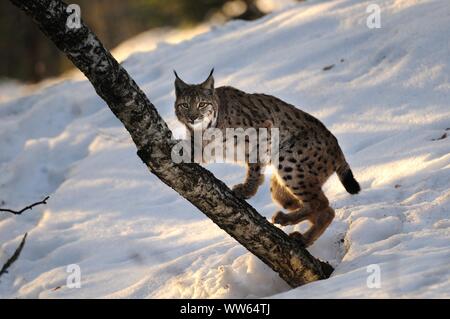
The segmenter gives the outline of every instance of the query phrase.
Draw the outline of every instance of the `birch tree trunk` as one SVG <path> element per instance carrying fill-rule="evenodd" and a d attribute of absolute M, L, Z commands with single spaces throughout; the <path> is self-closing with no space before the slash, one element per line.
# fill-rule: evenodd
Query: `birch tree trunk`
<path fill-rule="evenodd" d="M 171 159 L 171 148 L 176 143 L 169 128 L 157 112 L 154 106 L 121 65 L 116 61 L 91 30 L 81 21 L 81 28 L 70 28 L 65 25 L 70 12 L 66 12 L 67 5 L 59 0 L 9 0 L 31 17 L 48 38 L 52 40 L 60 50 L 64 52 L 77 68 L 81 70 L 92 84 L 100 97 L 104 100 L 115 115 L 123 124 L 131 136 L 137 148 L 137 154 L 152 173 L 194 205 L 215 223 L 280 275 L 293 288 L 312 281 L 327 278 L 332 270 L 331 266 L 318 260 L 312 256 L 293 239 L 270 223 L 246 202 L 235 197 L 230 189 L 210 172 L 196 164 L 175 164 Z"/>

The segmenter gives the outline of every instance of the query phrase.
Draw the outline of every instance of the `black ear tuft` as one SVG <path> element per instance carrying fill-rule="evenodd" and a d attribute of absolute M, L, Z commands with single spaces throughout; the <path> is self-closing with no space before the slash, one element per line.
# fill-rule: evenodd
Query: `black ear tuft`
<path fill-rule="evenodd" d="M 173 70 L 174 73 L 176 78 L 175 81 L 175 88 L 176 96 L 179 96 L 182 92 L 182 91 L 188 87 L 188 84 L 187 84 L 180 78 L 175 70 Z"/>
<path fill-rule="evenodd" d="M 213 91 L 214 89 L 214 79 L 213 75 L 214 69 L 213 67 L 208 77 L 201 85 L 203 88 L 209 90 Z"/>
<path fill-rule="evenodd" d="M 176 79 L 180 79 L 181 80 L 178 75 L 176 71 L 177 70 L 173 70 L 174 74 L 176 78 Z"/>

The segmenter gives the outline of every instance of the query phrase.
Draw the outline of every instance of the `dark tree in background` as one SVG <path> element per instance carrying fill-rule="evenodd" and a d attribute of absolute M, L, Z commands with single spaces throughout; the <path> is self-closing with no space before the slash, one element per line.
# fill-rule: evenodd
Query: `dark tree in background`
<path fill-rule="evenodd" d="M 152 28 L 169 26 L 182 28 L 191 27 L 201 22 L 209 19 L 215 14 L 222 13 L 224 20 L 235 18 L 249 20 L 257 19 L 265 14 L 258 8 L 256 0 L 119 0 L 66 0 L 66 3 L 75 3 L 80 5 L 82 17 L 102 39 L 106 47 L 110 49 L 134 35 Z M 72 67 L 68 59 L 38 31 L 32 21 L 7 1 L 1 0 L 0 5 L 0 66 L 0 78 L 13 78 L 25 81 L 36 82 L 46 77 L 58 75 Z M 244 10 L 230 16 L 230 12 L 223 9 L 228 5 L 234 4 Z"/>

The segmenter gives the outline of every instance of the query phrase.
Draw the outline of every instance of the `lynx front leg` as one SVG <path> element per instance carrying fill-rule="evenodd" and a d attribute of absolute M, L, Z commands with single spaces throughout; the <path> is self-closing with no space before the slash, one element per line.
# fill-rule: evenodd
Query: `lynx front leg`
<path fill-rule="evenodd" d="M 255 195 L 257 191 L 259 186 L 264 182 L 264 178 L 263 169 L 262 165 L 257 163 L 248 163 L 247 166 L 247 173 L 245 181 L 243 183 L 235 185 L 232 189 L 235 194 L 239 197 L 244 199 L 248 199 Z"/>

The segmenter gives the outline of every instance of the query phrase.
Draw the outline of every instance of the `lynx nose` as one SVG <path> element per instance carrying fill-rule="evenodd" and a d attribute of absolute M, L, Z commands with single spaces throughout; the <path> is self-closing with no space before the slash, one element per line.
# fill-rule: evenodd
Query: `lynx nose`
<path fill-rule="evenodd" d="M 189 115 L 188 117 L 189 121 L 193 124 L 195 121 L 196 119 L 197 121 L 197 116 L 195 115 Z"/>

